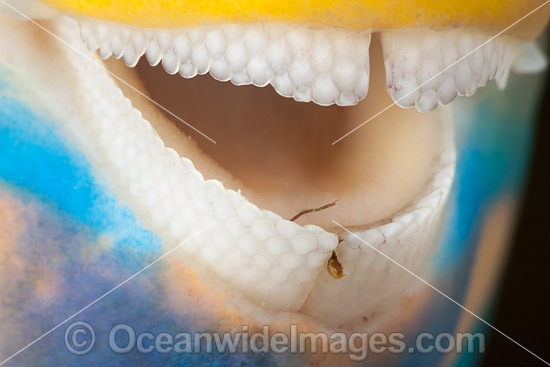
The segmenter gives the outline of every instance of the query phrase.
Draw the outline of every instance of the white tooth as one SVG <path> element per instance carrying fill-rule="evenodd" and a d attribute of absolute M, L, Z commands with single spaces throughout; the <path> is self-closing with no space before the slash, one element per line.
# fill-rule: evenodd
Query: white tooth
<path fill-rule="evenodd" d="M 455 82 L 457 89 L 458 95 L 463 96 L 467 94 L 468 89 L 472 83 L 472 73 L 469 64 L 466 62 L 459 62 L 457 65 L 457 69 L 455 77 Z"/>
<path fill-rule="evenodd" d="M 136 31 L 133 35 L 131 43 L 132 43 L 136 53 L 140 57 L 145 53 L 145 49 L 149 40 L 144 32 L 140 31 Z"/>
<path fill-rule="evenodd" d="M 388 90 L 398 106 L 405 108 L 413 107 L 420 94 L 419 90 L 417 88 L 419 85 L 415 74 L 403 75 L 400 76 L 391 71 L 390 82 L 388 86 Z M 392 65 L 388 62 L 386 67 L 393 71 Z"/>
<path fill-rule="evenodd" d="M 384 241 L 385 243 L 385 238 L 380 229 L 376 228 L 372 228 L 364 232 L 362 237 L 363 241 L 356 241 L 354 238 L 354 242 L 359 242 L 361 248 L 365 251 L 369 251 L 371 246 L 375 247 L 379 247 Z"/>
<path fill-rule="evenodd" d="M 210 67 L 211 59 L 207 51 L 205 46 L 201 44 L 202 45 L 194 46 L 191 57 L 191 63 L 197 68 L 197 72 L 199 75 L 203 75 L 207 73 Z"/>
<path fill-rule="evenodd" d="M 273 86 L 277 92 L 279 94 L 284 97 L 291 98 L 294 94 L 295 88 L 287 73 L 281 75 L 277 75 L 273 78 L 272 83 Z"/>
<path fill-rule="evenodd" d="M 123 57 L 127 65 L 134 66 L 145 52 L 149 64 L 156 66 L 161 60 L 166 71 L 171 74 L 180 73 L 185 79 L 209 72 L 216 80 L 229 81 L 237 85 L 251 84 L 261 87 L 271 84 L 280 95 L 304 102 L 312 101 L 321 105 L 355 105 L 367 95 L 369 87 L 369 52 L 371 36 L 368 32 L 360 33 L 332 30 L 315 30 L 302 27 L 289 27 L 285 25 L 227 25 L 216 27 L 206 26 L 176 31 L 156 33 L 152 30 L 132 30 L 128 28 L 112 26 L 101 28 L 91 21 L 83 21 L 82 37 L 91 49 L 99 47 L 103 58 L 113 55 L 118 58 Z"/>
<path fill-rule="evenodd" d="M 479 72 L 483 69 L 484 63 L 483 56 L 483 52 L 481 48 L 480 48 L 470 55 L 467 59 L 470 65 L 471 69 L 476 71 L 476 74 L 482 74 Z M 478 39 L 478 43 L 477 41 L 476 44 L 480 45 L 484 42 L 482 39 Z"/>
<path fill-rule="evenodd" d="M 109 27 L 100 23 L 96 23 L 95 31 L 98 42 L 102 44 L 109 41 L 113 30 Z"/>
<path fill-rule="evenodd" d="M 337 96 L 336 104 L 340 106 L 351 106 L 356 105 L 359 101 L 358 97 L 357 99 L 357 95 L 352 92 L 342 92 L 344 93 L 340 93 L 338 97 Z"/>
<path fill-rule="evenodd" d="M 319 235 L 318 239 L 319 243 L 318 251 L 322 252 L 323 253 L 331 252 L 335 249 L 337 244 L 338 244 L 338 238 L 336 234 L 327 232 L 323 232 Z"/>
<path fill-rule="evenodd" d="M 303 89 L 307 88 L 311 84 L 314 79 L 314 72 L 307 58 L 303 57 L 297 59 L 290 66 L 289 70 L 289 74 L 290 78 L 295 86 L 298 86 L 298 89 L 302 88 Z"/>
<path fill-rule="evenodd" d="M 229 45 L 226 55 L 227 62 L 233 73 L 237 74 L 242 73 L 247 63 L 249 58 L 245 48 L 242 42 L 234 42 Z"/>
<path fill-rule="evenodd" d="M 307 55 L 309 52 L 309 48 L 312 42 L 311 38 L 304 29 L 290 29 L 286 34 L 286 41 L 289 47 L 290 52 L 296 55 Z"/>
<path fill-rule="evenodd" d="M 191 28 L 187 33 L 187 35 L 189 39 L 193 45 L 197 45 L 202 44 L 203 41 L 206 35 L 206 33 L 204 29 L 200 28 Z"/>
<path fill-rule="evenodd" d="M 175 37 L 173 45 L 173 50 L 180 60 L 180 62 L 184 63 L 190 58 L 191 54 L 191 49 L 188 38 L 183 34 L 182 34 Z"/>
<path fill-rule="evenodd" d="M 236 85 L 246 85 L 250 84 L 250 79 L 247 74 L 246 71 L 243 71 L 239 73 L 233 73 L 232 75 L 231 82 Z"/>
<path fill-rule="evenodd" d="M 455 83 L 453 77 L 447 76 L 445 80 L 442 82 L 437 91 L 437 95 L 439 100 L 441 104 L 446 105 L 450 103 L 455 99 L 457 95 L 457 91 Z"/>
<path fill-rule="evenodd" d="M 430 59 L 425 61 L 422 65 L 418 65 L 422 72 L 419 80 L 430 81 L 421 87 L 422 92 L 437 90 L 437 78 L 433 78 L 442 68 L 443 64 L 437 63 L 433 60 Z"/>
<path fill-rule="evenodd" d="M 459 57 L 458 49 L 457 48 L 455 43 L 449 42 L 444 42 L 442 46 L 442 52 L 443 60 L 445 67 L 449 67 L 449 66 L 454 64 L 458 61 Z M 486 49 L 491 50 L 492 48 L 492 44 Z M 488 55 L 492 55 L 492 51 L 491 53 L 490 51 Z"/>
<path fill-rule="evenodd" d="M 370 34 L 339 33 L 334 35 L 332 41 L 334 58 L 331 70 L 333 78 L 333 82 L 343 96 L 339 100 L 336 95 L 338 105 L 354 104 L 368 94 L 368 85 L 370 70 L 369 50 L 370 46 Z M 350 97 L 355 96 L 357 100 L 350 103 L 346 103 L 346 96 Z"/>
<path fill-rule="evenodd" d="M 163 56 L 162 61 L 162 65 L 166 72 L 170 74 L 176 74 L 179 70 L 179 59 L 172 50 L 170 50 Z"/>
<path fill-rule="evenodd" d="M 472 51 L 474 49 L 474 45 L 473 38 L 472 36 L 465 33 L 460 33 L 456 42 L 458 49 L 458 50 L 460 57 L 461 57 Z"/>
<path fill-rule="evenodd" d="M 286 43 L 281 39 L 271 43 L 268 50 L 266 54 L 266 58 L 270 67 L 272 68 L 274 75 L 282 75 L 287 73 L 287 68 L 290 63 L 291 58 Z"/>
<path fill-rule="evenodd" d="M 332 70 L 333 79 L 335 80 L 336 87 L 340 90 L 345 91 L 349 91 L 354 89 L 356 82 L 358 78 L 358 74 L 355 66 L 352 62 L 345 60 L 336 63 Z"/>
<path fill-rule="evenodd" d="M 224 37 L 222 32 L 218 30 L 213 30 L 208 33 L 206 38 L 205 43 L 206 48 L 213 59 L 223 57 L 227 46 L 227 43 Z"/>
<path fill-rule="evenodd" d="M 129 43 L 124 50 L 123 57 L 125 64 L 129 67 L 134 67 L 137 63 L 141 55 L 138 55 L 135 50 L 133 44 Z"/>
<path fill-rule="evenodd" d="M 120 31 L 120 38 L 123 45 L 124 46 L 129 42 L 132 36 L 133 32 L 126 28 L 121 28 Z"/>
<path fill-rule="evenodd" d="M 469 97 L 474 95 L 477 91 L 480 85 L 480 81 L 479 76 L 475 75 L 473 75 L 473 79 L 472 83 L 468 89 L 465 95 Z"/>
<path fill-rule="evenodd" d="M 266 32 L 262 29 L 258 27 L 250 27 L 245 33 L 243 39 L 244 44 L 248 51 L 250 55 L 264 55 L 266 51 L 267 46 L 269 45 L 269 41 Z"/>
<path fill-rule="evenodd" d="M 318 252 L 313 252 L 309 254 L 308 255 L 307 264 L 308 268 L 313 269 L 317 269 L 324 266 L 327 260 L 326 259 L 326 254 L 325 254 Z"/>
<path fill-rule="evenodd" d="M 286 239 L 291 239 L 295 236 L 305 233 L 305 229 L 301 226 L 294 222 L 286 221 L 278 221 L 277 224 L 277 230 L 278 232 L 281 236 L 282 237 Z"/>
<path fill-rule="evenodd" d="M 296 236 L 291 240 L 293 252 L 297 254 L 304 255 L 317 250 L 317 243 L 316 239 L 312 237 L 309 233 L 304 233 L 304 234 Z"/>
<path fill-rule="evenodd" d="M 296 101 L 303 102 L 309 102 L 312 100 L 311 91 L 309 87 L 303 86 L 299 86 L 295 91 L 294 96 L 293 96 Z"/>
<path fill-rule="evenodd" d="M 123 44 L 121 38 L 119 34 L 115 33 L 111 39 L 110 42 L 110 48 L 114 57 L 118 59 L 122 56 L 123 50 L 124 45 Z"/>
<path fill-rule="evenodd" d="M 502 47 L 500 51 L 502 56 L 502 61 L 495 76 L 495 80 L 497 85 L 500 89 L 504 89 L 506 86 L 510 72 L 513 60 L 513 52 L 515 51 L 517 44 L 512 47 L 506 48 Z"/>
<path fill-rule="evenodd" d="M 112 52 L 110 47 L 109 44 L 111 43 L 103 43 L 105 44 L 101 45 L 99 52 L 100 52 L 100 56 L 104 59 L 106 59 L 112 56 Z"/>
<path fill-rule="evenodd" d="M 436 93 L 433 89 L 422 94 L 418 100 L 417 105 L 418 110 L 421 112 L 429 112 L 434 110 L 438 105 L 438 98 Z"/>
<path fill-rule="evenodd" d="M 330 43 L 326 42 L 326 39 L 321 38 L 319 34 L 315 39 L 311 52 L 312 60 L 312 65 L 316 71 L 330 71 L 333 64 L 333 59 L 334 57 L 332 48 Z"/>
<path fill-rule="evenodd" d="M 229 81 L 231 78 L 231 71 L 225 59 L 221 58 L 222 59 L 217 59 L 213 60 L 211 65 L 210 68 L 210 73 L 214 79 L 221 81 Z"/>
<path fill-rule="evenodd" d="M 156 39 L 152 39 L 148 44 L 146 48 L 146 57 L 148 61 L 151 66 L 156 66 L 161 61 L 162 57 L 162 52 L 160 47 Z"/>
<path fill-rule="evenodd" d="M 436 108 L 438 104 L 448 104 L 458 95 L 471 96 L 481 87 L 486 85 L 489 80 L 495 79 L 500 88 L 504 85 L 510 68 L 510 54 L 514 47 L 513 40 L 503 37 L 496 38 L 485 44 L 491 38 L 485 35 L 469 34 L 459 30 L 437 31 L 421 30 L 417 31 L 408 31 L 382 32 L 381 37 L 386 70 L 387 89 L 392 98 L 402 107 L 415 107 L 422 112 L 428 112 Z"/>
<path fill-rule="evenodd" d="M 317 78 L 313 84 L 311 93 L 313 98 L 318 104 L 323 105 L 330 105 L 336 103 L 335 98 L 339 93 L 338 88 L 334 84 L 332 80 L 329 75 L 324 75 Z M 338 102 L 342 103 L 347 101 L 344 99 L 338 100 Z"/>
<path fill-rule="evenodd" d="M 159 46 L 163 53 L 165 53 L 172 48 L 173 41 L 173 37 L 170 33 L 162 32 L 158 34 L 156 38 Z"/>
<path fill-rule="evenodd" d="M 494 79 L 496 75 L 499 64 L 498 57 L 499 59 L 499 54 L 498 56 L 495 52 L 492 56 L 490 63 L 490 79 Z"/>
<path fill-rule="evenodd" d="M 484 64 L 482 70 L 482 72 L 480 78 L 480 87 L 485 87 L 487 84 L 490 78 L 489 71 L 490 66 L 488 64 Z"/>
<path fill-rule="evenodd" d="M 81 37 L 83 41 L 87 46 L 88 50 L 93 51 L 97 50 L 100 47 L 98 42 L 96 38 L 96 33 L 89 29 L 89 27 L 83 26 L 81 28 Z"/>
<path fill-rule="evenodd" d="M 369 75 L 370 73 L 367 67 L 367 72 L 361 72 L 361 73 L 354 90 L 353 93 L 351 91 L 343 92 L 341 95 L 341 97 L 348 95 L 354 98 L 356 102 L 348 102 L 343 104 L 338 102 L 339 105 L 352 105 L 356 104 L 359 100 L 359 96 L 366 96 L 368 92 L 369 88 L 369 82 L 370 80 Z"/>
<path fill-rule="evenodd" d="M 276 228 L 271 221 L 265 218 L 263 218 L 255 221 L 250 225 L 252 232 L 257 239 L 261 241 L 265 241 L 277 234 Z"/>
<path fill-rule="evenodd" d="M 271 81 L 272 77 L 271 72 L 268 67 L 264 57 L 254 57 L 248 64 L 246 70 L 247 74 L 251 81 L 254 86 L 262 87 L 266 85 Z"/>
<path fill-rule="evenodd" d="M 405 229 L 404 225 L 399 222 L 395 221 L 392 222 L 379 227 L 387 241 L 392 238 L 397 238 L 397 236 Z"/>
<path fill-rule="evenodd" d="M 267 250 L 268 248 L 269 253 L 276 256 L 288 251 L 290 248 L 289 241 L 280 237 L 273 237 L 266 242 Z"/>

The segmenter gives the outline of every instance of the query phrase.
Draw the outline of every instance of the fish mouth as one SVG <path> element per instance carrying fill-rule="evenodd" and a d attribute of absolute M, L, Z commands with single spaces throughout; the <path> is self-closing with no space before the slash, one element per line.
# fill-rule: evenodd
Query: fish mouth
<path fill-rule="evenodd" d="M 188 80 L 169 75 L 161 67 L 152 67 L 143 62 L 133 69 L 112 58 L 106 64 L 108 69 L 177 115 L 194 124 L 216 140 L 215 145 L 123 83 L 116 83 L 155 130 L 175 159 L 186 157 L 186 171 L 200 172 L 207 195 L 201 205 L 197 194 L 181 194 L 181 203 L 172 200 L 185 191 L 185 179 L 175 180 L 180 186 L 160 189 L 172 214 L 160 214 L 158 198 L 151 198 L 144 220 L 173 241 L 181 237 L 181 228 L 189 228 L 188 218 L 199 215 L 184 214 L 188 195 L 197 196 L 192 201 L 205 210 L 200 216 L 226 229 L 218 234 L 223 245 L 213 245 L 211 234 L 192 256 L 201 264 L 245 293 L 247 299 L 264 309 L 306 315 L 325 327 L 354 330 L 368 318 L 370 328 L 379 327 L 395 314 L 418 283 L 399 268 L 389 268 L 369 246 L 375 246 L 413 271 L 428 277 L 431 259 L 436 250 L 438 226 L 453 182 L 455 155 L 451 110 L 446 106 L 430 114 L 422 114 L 414 110 L 395 108 L 384 117 L 368 124 L 342 144 L 331 145 L 341 135 L 392 102 L 384 90 L 384 77 L 373 82 L 383 93 L 371 96 L 354 107 L 324 107 L 282 98 L 268 88 L 244 87 L 218 82 L 206 76 Z M 346 276 L 336 280 L 326 269 L 334 251 Z M 290 221 L 300 211 L 336 202 L 334 206 Z M 373 65 L 373 73 L 383 69 L 383 60 L 379 58 Z M 144 197 L 142 189 L 136 189 L 130 202 Z M 344 310 L 340 309 L 340 301 L 350 305 Z M 343 230 L 337 223 L 353 231 L 352 235 Z M 165 179 L 151 179 L 151 184 Z M 395 311 L 380 312 L 395 307 Z"/>
<path fill-rule="evenodd" d="M 438 236 L 447 198 L 452 187 L 455 159 L 452 118 L 448 104 L 458 95 L 470 96 L 493 79 L 503 88 L 519 41 L 506 35 L 492 43 L 492 49 L 477 48 L 491 38 L 485 34 L 448 30 L 383 31 L 372 40 L 372 32 L 312 29 L 285 25 L 251 24 L 201 27 L 160 31 L 78 17 L 76 21 L 66 18 L 43 23 L 94 63 L 82 60 L 58 44 L 47 64 L 63 64 L 79 92 L 69 98 L 79 105 L 80 123 L 75 127 L 65 118 L 63 127 L 107 181 L 110 187 L 145 225 L 160 236 L 167 251 L 180 245 L 178 259 L 207 273 L 207 281 L 223 282 L 250 309 L 305 316 L 322 327 L 353 330 L 381 328 L 402 311 L 418 283 L 412 276 L 380 259 L 370 246 L 374 246 L 415 274 L 429 279 L 431 260 L 437 248 Z M 392 103 L 384 88 L 398 105 L 417 109 L 389 109 L 384 116 L 362 127 L 343 144 L 330 144 L 351 129 Z M 205 73 L 237 85 L 272 86 L 277 93 L 305 104 L 282 98 L 271 90 L 217 83 L 206 77 L 187 79 Z M 327 272 L 327 265 L 335 252 L 346 276 L 337 280 Z M 291 221 L 294 213 L 336 201 L 335 207 Z M 216 145 L 196 134 L 181 119 L 216 140 Z M 97 67 L 101 61 L 95 51 L 103 58 L 122 58 L 126 65 L 112 59 Z M 179 117 L 177 121 L 151 99 Z M 456 62 L 468 54 L 465 66 Z M 26 30 L 16 37 L 28 37 L 31 31 Z M 143 54 L 150 64 L 138 63 Z M 343 231 L 336 222 L 351 230 L 353 234 Z M 54 91 L 52 81 L 43 81 Z M 449 68 L 439 75 L 439 67 Z M 13 24 L 14 28 L 32 27 Z"/>

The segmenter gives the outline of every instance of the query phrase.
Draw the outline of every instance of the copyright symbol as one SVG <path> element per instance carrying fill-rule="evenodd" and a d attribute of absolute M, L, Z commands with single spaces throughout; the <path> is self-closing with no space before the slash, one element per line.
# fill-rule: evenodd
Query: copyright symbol
<path fill-rule="evenodd" d="M 65 345 L 69 352 L 75 355 L 84 355 L 91 351 L 94 346 L 96 341 L 96 337 L 95 332 L 93 328 L 89 323 L 82 321 L 77 321 L 68 326 L 65 332 L 64 337 Z"/>

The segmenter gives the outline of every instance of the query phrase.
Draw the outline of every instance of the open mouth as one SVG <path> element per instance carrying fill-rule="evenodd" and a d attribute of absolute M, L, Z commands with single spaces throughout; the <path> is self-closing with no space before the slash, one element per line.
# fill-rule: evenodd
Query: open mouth
<path fill-rule="evenodd" d="M 323 107 L 282 98 L 268 88 L 242 87 L 219 83 L 205 76 L 190 80 L 168 75 L 161 67 L 152 68 L 143 61 L 133 71 L 118 61 L 110 61 L 106 64 L 110 70 L 160 103 L 170 111 L 201 128 L 203 132 L 218 142 L 213 144 L 120 82 L 123 91 L 157 131 L 165 144 L 194 163 L 195 170 L 204 176 L 206 193 L 211 186 L 212 196 L 195 213 L 227 227 L 227 233 L 219 233 L 222 241 L 236 244 L 232 246 L 199 245 L 204 248 L 193 255 L 225 280 L 239 273 L 230 281 L 246 292 L 255 303 L 269 309 L 302 312 L 333 327 L 343 325 L 350 328 L 366 315 L 370 317 L 384 304 L 394 304 L 397 293 L 401 297 L 411 285 L 407 276 L 396 268 L 384 275 L 385 264 L 376 262 L 374 251 L 335 225 L 333 220 L 353 230 L 370 244 L 383 249 L 419 272 L 426 269 L 434 249 L 436 227 L 452 183 L 454 166 L 454 148 L 450 112 L 444 109 L 431 115 L 395 108 L 385 118 L 370 123 L 344 144 L 331 145 L 334 140 L 389 104 L 391 100 L 384 90 L 384 77 L 372 82 L 382 93 L 371 96 L 355 107 Z M 148 213 L 158 213 L 158 228 L 175 240 L 183 227 L 193 228 L 183 211 L 188 199 L 182 196 L 181 204 L 172 202 L 180 188 L 171 187 L 163 197 L 152 199 Z M 337 281 L 325 269 L 334 249 L 346 275 Z M 304 209 L 315 208 L 335 202 L 335 206 L 295 219 L 303 227 L 288 220 Z M 155 212 L 164 198 L 174 214 Z M 338 306 L 342 300 L 349 300 L 350 307 L 342 312 Z M 384 68 L 379 58 L 371 70 L 376 73 Z M 370 308 L 368 303 L 377 292 L 382 297 Z M 143 196 L 143 191 L 136 189 L 133 200 Z M 263 279 L 256 290 L 250 285 L 259 279 Z M 382 288 L 391 289 L 386 296 L 379 293 Z M 266 283 L 278 289 L 275 295 Z M 159 177 L 150 183 L 164 181 Z M 340 300 L 332 304 L 328 300 Z"/>
<path fill-rule="evenodd" d="M 350 84 L 331 97 L 341 104 L 358 104 L 353 107 L 325 107 L 312 103 L 300 103 L 278 96 L 271 88 L 239 87 L 203 76 L 189 80 L 168 74 L 181 73 L 185 78 L 207 73 L 217 63 L 191 64 L 210 46 L 213 36 L 223 34 L 219 30 L 186 37 L 197 41 L 196 45 L 181 46 L 176 36 L 153 37 L 136 52 L 132 35 L 120 42 L 120 32 L 104 46 L 93 42 L 90 29 L 84 30 L 84 39 L 92 50 L 99 49 L 104 58 L 112 53 L 134 69 L 111 59 L 106 64 L 108 69 L 170 111 L 166 112 L 122 83 L 117 83 L 159 135 L 164 144 L 192 162 L 184 171 L 200 172 L 204 179 L 204 198 L 198 189 L 191 202 L 185 188 L 186 177 L 173 181 L 181 186 L 166 186 L 166 194 L 152 197 L 144 212 L 151 213 L 151 223 L 168 238 L 178 240 L 184 228 L 199 228 L 188 221 L 194 216 L 216 220 L 226 231 L 219 234 L 224 244 L 192 245 L 201 249 L 191 256 L 224 279 L 238 273 L 230 282 L 246 293 L 253 302 L 268 309 L 302 312 L 328 324 L 350 327 L 364 316 L 374 314 L 381 304 L 394 301 L 393 297 L 411 285 L 398 273 L 365 279 L 366 273 L 376 273 L 372 250 L 336 226 L 333 220 L 358 232 L 370 245 L 381 246 L 417 271 L 426 267 L 436 239 L 434 231 L 452 182 L 454 157 L 451 118 L 445 109 L 430 115 L 397 108 L 381 119 L 368 124 L 345 144 L 332 145 L 333 141 L 392 102 L 385 90 L 383 47 L 378 36 L 370 44 L 370 36 L 342 33 L 338 41 L 303 30 L 301 34 L 291 35 L 280 26 L 280 38 L 290 44 L 286 37 L 297 37 L 294 63 L 282 57 L 286 64 L 307 64 L 320 60 L 319 51 L 306 49 L 313 42 L 348 48 L 350 53 L 340 53 L 346 65 L 355 63 L 359 65 L 341 68 L 361 71 L 351 77 L 345 73 L 339 78 L 329 62 L 316 78 L 324 79 L 330 74 L 337 85 Z M 250 71 L 251 60 L 224 77 L 211 72 L 215 78 L 265 86 L 271 80 L 250 80 L 255 74 L 274 75 L 274 70 Z M 234 29 L 227 32 L 243 38 L 224 48 L 226 57 L 230 59 L 234 48 L 250 46 L 252 35 L 261 38 L 261 32 Z M 333 279 L 325 269 L 333 251 L 337 253 L 345 275 L 342 280 Z M 287 95 L 303 101 L 315 100 L 315 88 L 292 85 Z M 298 218 L 294 224 L 288 220 L 303 210 L 333 202 L 335 206 Z M 342 313 L 325 299 L 348 300 L 358 306 Z M 380 287 L 392 289 L 370 308 L 367 301 Z M 217 141 L 214 145 L 170 114 L 180 117 Z M 134 178 L 124 183 L 134 195 L 132 202 L 152 188 L 132 189 Z M 365 79 L 363 93 L 371 83 L 372 91 L 368 98 L 358 94 L 357 79 Z M 255 289 L 250 285 L 260 278 L 279 289 L 275 295 L 264 282 Z M 256 39 L 255 45 L 268 54 L 267 40 Z M 187 60 L 175 55 L 185 46 L 189 51 Z M 151 65 L 136 59 L 147 50 L 155 50 L 145 54 Z M 165 180 L 162 174 L 149 182 L 159 184 Z M 118 172 L 130 162 L 122 161 L 116 165 Z M 182 198 L 181 204 L 173 201 L 179 190 Z M 188 202 L 198 206 L 184 213 Z M 340 54 L 329 47 L 325 54 Z M 271 79 L 276 91 L 281 94 L 278 84 Z M 99 26 L 98 34 L 110 33 Z M 374 60 L 369 64 L 369 47 Z M 281 78 L 288 80 L 292 70 Z M 142 175 L 150 171 L 141 167 Z M 355 52 L 361 43 L 364 49 Z"/>
<path fill-rule="evenodd" d="M 438 227 L 453 180 L 455 158 L 452 117 L 447 105 L 458 96 L 470 96 L 493 80 L 504 88 L 520 40 L 506 34 L 480 47 L 492 37 L 485 32 L 457 28 L 441 30 L 354 31 L 271 24 L 214 25 L 162 30 L 80 18 L 80 27 L 72 20 L 60 19 L 48 25 L 72 46 L 99 63 L 95 50 L 106 60 L 112 56 L 123 60 L 108 59 L 103 65 L 120 79 L 65 50 L 44 62 L 62 64 L 83 93 L 78 95 L 79 113 L 87 117 L 82 125 L 65 127 L 139 219 L 162 238 L 165 248 L 170 250 L 213 222 L 215 227 L 183 244 L 181 258 L 187 257 L 246 298 L 252 306 L 275 312 L 300 313 L 327 327 L 353 330 L 379 327 L 400 312 L 418 282 L 400 269 L 387 266 L 367 244 L 376 247 L 417 275 L 429 276 L 430 261 L 436 250 Z M 344 145 L 332 143 L 393 103 L 413 109 L 392 108 L 348 137 Z M 326 270 L 335 255 L 345 276 L 338 280 Z M 336 205 L 289 220 L 302 211 L 331 203 Z M 335 221 L 356 233 L 352 236 L 336 225 Z M 197 134 L 196 128 L 216 143 Z"/>

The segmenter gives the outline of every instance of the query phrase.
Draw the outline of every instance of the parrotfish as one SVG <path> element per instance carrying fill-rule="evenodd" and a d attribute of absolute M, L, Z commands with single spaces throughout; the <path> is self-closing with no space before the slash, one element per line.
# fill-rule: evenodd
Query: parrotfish
<path fill-rule="evenodd" d="M 445 0 L 354 0 L 350 1 L 194 0 L 0 0 L 0 185 L 0 366 L 305 366 L 390 365 L 394 366 L 477 365 L 483 353 L 488 325 L 521 198 L 546 65 L 543 37 L 550 15 L 550 5 L 540 0 Z M 227 342 L 239 335 L 239 348 L 229 351 Z M 428 349 L 443 334 L 449 343 Z M 465 343 L 457 336 L 471 332 Z"/>

